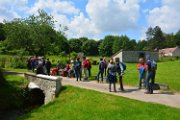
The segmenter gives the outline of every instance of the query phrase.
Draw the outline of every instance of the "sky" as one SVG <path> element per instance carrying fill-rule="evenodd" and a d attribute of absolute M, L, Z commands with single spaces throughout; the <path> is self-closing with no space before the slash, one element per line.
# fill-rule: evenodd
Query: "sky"
<path fill-rule="evenodd" d="M 153 27 L 157 26 L 161 27 L 162 31 L 166 33 L 173 33 L 177 32 L 180 28 L 180 0 L 0 0 L 0 22 L 7 20 L 9 21 L 15 18 L 24 18 L 30 16 L 28 15 L 37 14 L 38 9 L 42 9 L 46 11 L 50 15 L 52 15 L 57 22 L 55 24 L 55 29 L 60 31 L 60 25 L 69 27 L 67 31 L 65 31 L 67 37 L 70 38 L 87 37 L 91 39 L 95 39 L 98 40 L 103 38 L 107 35 L 126 35 L 132 39 L 141 40 L 146 38 L 145 32 L 146 32 L 149 26 Z"/>

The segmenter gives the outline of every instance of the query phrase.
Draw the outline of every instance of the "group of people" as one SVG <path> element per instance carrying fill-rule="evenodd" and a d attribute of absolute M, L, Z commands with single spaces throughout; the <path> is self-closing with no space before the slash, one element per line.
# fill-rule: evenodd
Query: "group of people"
<path fill-rule="evenodd" d="M 150 59 L 150 56 L 147 56 L 147 60 L 146 62 L 145 58 L 139 58 L 139 63 L 137 67 L 137 68 L 139 71 L 139 89 L 143 88 L 142 87 L 142 83 L 144 83 L 144 88 L 148 89 L 147 90 L 146 94 L 147 92 L 147 94 L 151 94 L 153 93 L 153 89 L 155 84 L 155 78 L 157 67 L 157 63 L 153 60 Z M 151 84 L 150 82 L 151 79 Z"/>
<path fill-rule="evenodd" d="M 58 71 L 60 70 L 60 71 L 63 75 L 64 76 L 73 77 L 71 76 L 76 77 L 76 81 L 81 81 L 82 79 L 82 72 L 84 75 L 83 80 L 88 80 L 88 77 L 92 76 L 91 75 L 91 68 L 92 68 L 90 60 L 84 56 L 82 60 L 82 63 L 79 57 L 75 60 L 70 62 L 68 61 L 64 69 L 62 66 L 59 60 L 56 67 L 51 70 L 52 65 L 49 59 L 45 59 L 42 57 L 30 57 L 27 61 L 27 65 L 28 69 L 33 71 L 37 73 L 38 74 L 53 75 L 57 75 Z M 118 80 L 120 85 L 120 86 L 119 90 L 124 91 L 123 84 L 123 75 L 125 74 L 126 66 L 123 62 L 121 62 L 119 58 L 112 59 L 112 57 L 109 62 L 107 62 L 105 57 L 100 59 L 98 67 L 98 72 L 96 78 L 98 83 L 103 83 L 104 77 L 105 76 L 106 76 L 106 80 L 109 84 L 109 90 L 111 93 L 111 87 L 113 84 L 114 92 L 118 91 L 116 89 L 116 84 Z M 150 60 L 150 56 L 145 59 L 146 58 L 139 58 L 139 63 L 137 67 L 137 68 L 139 72 L 139 89 L 143 88 L 142 87 L 143 82 L 144 84 L 144 88 L 148 89 L 146 93 L 152 94 L 153 92 L 153 88 L 155 81 L 155 77 L 157 68 L 157 64 L 154 60 Z M 151 79 L 151 84 L 150 82 Z"/>
<path fill-rule="evenodd" d="M 111 93 L 111 87 L 112 83 L 114 87 L 114 92 L 118 91 L 116 90 L 116 86 L 117 80 L 119 80 L 120 86 L 120 90 L 123 91 L 124 91 L 122 79 L 124 74 L 124 72 L 126 69 L 126 65 L 124 63 L 120 62 L 119 58 L 116 58 L 115 61 L 112 59 L 111 58 L 108 64 L 105 57 L 104 59 L 102 58 L 100 58 L 99 67 L 98 65 L 99 70 L 97 75 L 97 79 L 98 83 L 102 83 L 103 81 L 103 79 L 104 73 L 106 77 L 107 75 L 106 79 L 109 84 L 109 90 Z M 99 77 L 101 77 L 101 81 L 99 81 Z"/>
<path fill-rule="evenodd" d="M 89 59 L 87 59 L 84 55 L 83 60 L 81 63 L 79 56 L 74 63 L 74 68 L 76 79 L 76 81 L 80 81 L 79 80 L 81 81 L 82 75 L 82 71 L 84 75 L 84 80 L 88 80 L 88 77 L 92 76 L 91 75 L 91 66 L 92 68 L 91 63 Z"/>
<path fill-rule="evenodd" d="M 38 74 L 50 75 L 50 70 L 52 65 L 51 64 L 50 60 L 48 58 L 46 59 L 43 57 L 39 57 L 35 56 L 33 57 L 31 56 L 26 62 L 28 70 L 32 70 L 32 71 L 37 73 Z"/>

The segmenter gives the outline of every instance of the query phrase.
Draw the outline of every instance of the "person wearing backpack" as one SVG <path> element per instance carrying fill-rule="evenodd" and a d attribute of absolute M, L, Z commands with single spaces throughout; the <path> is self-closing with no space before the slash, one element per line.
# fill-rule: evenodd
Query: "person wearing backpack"
<path fill-rule="evenodd" d="M 117 71 L 119 76 L 120 90 L 123 91 L 124 91 L 123 85 L 123 81 L 122 81 L 124 73 L 124 72 L 126 69 L 126 65 L 124 63 L 120 62 L 120 59 L 119 58 L 115 58 L 116 65 L 117 67 Z"/>
<path fill-rule="evenodd" d="M 76 81 L 80 80 L 81 82 L 81 63 L 80 58 L 77 58 L 74 64 L 75 73 L 76 79 Z"/>
<path fill-rule="evenodd" d="M 154 60 L 150 60 L 150 55 L 149 57 L 148 55 L 146 64 L 147 66 L 148 74 L 146 80 L 146 84 L 147 92 L 144 93 L 148 94 L 153 94 L 153 89 L 155 82 L 155 77 L 157 68 L 157 64 Z M 151 84 L 150 82 L 151 79 Z"/>
<path fill-rule="evenodd" d="M 109 65 L 108 63 L 107 72 L 108 73 L 107 77 L 109 84 L 109 92 L 113 92 L 111 90 L 111 86 L 113 83 L 114 88 L 114 92 L 117 92 L 116 89 L 117 76 L 116 78 L 117 67 L 115 63 L 114 65 L 113 59 L 111 59 Z"/>
<path fill-rule="evenodd" d="M 101 81 L 103 84 L 103 80 L 104 68 L 104 62 L 102 58 L 100 58 L 100 60 L 98 68 L 99 70 L 97 76 L 97 80 L 99 84 L 100 80 L 99 82 L 99 77 L 101 74 Z"/>

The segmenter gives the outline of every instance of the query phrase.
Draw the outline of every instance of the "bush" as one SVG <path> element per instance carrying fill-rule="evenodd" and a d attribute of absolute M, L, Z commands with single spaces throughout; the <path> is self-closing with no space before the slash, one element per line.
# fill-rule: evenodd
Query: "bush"
<path fill-rule="evenodd" d="M 12 61 L 11 67 L 14 68 L 26 68 L 26 60 L 28 60 L 24 57 L 21 56 L 17 56 L 13 58 L 15 59 Z"/>
<path fill-rule="evenodd" d="M 78 54 L 75 52 L 73 52 L 70 54 L 71 58 L 71 59 L 75 60 Z"/>
<path fill-rule="evenodd" d="M 1 57 L 0 60 L 0 66 L 1 68 L 5 68 L 6 60 L 6 58 L 5 57 Z"/>

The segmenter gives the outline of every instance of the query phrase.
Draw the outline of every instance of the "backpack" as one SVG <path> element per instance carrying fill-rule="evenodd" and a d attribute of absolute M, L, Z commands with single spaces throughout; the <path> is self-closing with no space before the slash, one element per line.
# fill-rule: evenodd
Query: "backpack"
<path fill-rule="evenodd" d="M 79 70 L 81 67 L 81 62 L 80 61 L 76 61 L 75 64 L 75 70 Z"/>
<path fill-rule="evenodd" d="M 119 64 L 122 65 L 123 69 L 124 72 L 126 69 L 126 64 L 122 63 Z"/>
<path fill-rule="evenodd" d="M 152 61 L 151 62 L 151 70 L 156 70 L 157 68 L 157 64 L 154 60 Z"/>
<path fill-rule="evenodd" d="M 103 70 L 104 68 L 105 70 L 105 66 L 106 67 L 104 62 L 102 61 L 101 60 L 99 67 L 99 69 Z"/>

